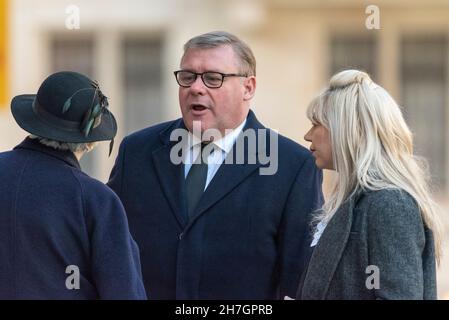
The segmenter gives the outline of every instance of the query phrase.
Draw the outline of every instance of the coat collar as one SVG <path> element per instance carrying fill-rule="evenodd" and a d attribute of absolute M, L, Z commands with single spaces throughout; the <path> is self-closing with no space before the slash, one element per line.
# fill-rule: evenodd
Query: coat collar
<path fill-rule="evenodd" d="M 18 145 L 13 150 L 19 149 L 23 149 L 35 151 L 43 153 L 52 157 L 56 158 L 65 162 L 69 165 L 78 169 L 81 170 L 80 164 L 75 156 L 71 151 L 65 150 L 57 150 L 53 148 L 44 145 L 39 142 L 35 139 L 30 139 L 32 138 L 27 137 Z"/>
<path fill-rule="evenodd" d="M 299 287 L 298 294 L 298 299 L 313 300 L 318 300 L 325 299 L 330 284 L 341 258 L 349 237 L 353 220 L 353 213 L 356 202 L 360 199 L 360 194 L 351 197 L 338 209 L 327 225 L 320 239 L 313 252 L 305 275 L 302 282 Z"/>
<path fill-rule="evenodd" d="M 177 141 L 170 141 L 170 136 L 173 130 L 178 129 L 186 129 L 183 120 L 179 119 L 160 134 L 160 138 L 163 146 L 152 153 L 156 171 L 164 193 L 177 220 L 181 228 L 187 231 L 194 222 L 209 208 L 223 197 L 255 170 L 261 166 L 258 160 L 253 164 L 247 164 L 246 155 L 244 164 L 239 164 L 227 165 L 225 160 L 218 170 L 199 202 L 194 215 L 188 222 L 187 218 L 186 203 L 184 185 L 185 181 L 184 174 L 184 166 L 179 164 L 174 164 L 170 159 L 170 151 Z M 253 112 L 250 110 L 247 117 L 246 123 L 242 131 L 249 129 L 264 129 L 264 127 L 257 119 Z M 233 151 L 228 154 L 228 157 L 232 157 L 236 153 L 234 144 Z"/>

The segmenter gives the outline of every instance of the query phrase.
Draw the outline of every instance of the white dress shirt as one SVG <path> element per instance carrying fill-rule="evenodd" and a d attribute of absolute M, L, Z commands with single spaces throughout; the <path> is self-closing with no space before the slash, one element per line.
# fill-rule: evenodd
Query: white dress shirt
<path fill-rule="evenodd" d="M 325 229 L 328 223 L 323 220 L 318 223 L 318 224 L 315 232 L 313 236 L 313 240 L 310 246 L 311 247 L 313 247 L 317 245 L 321 236 Z"/>
<path fill-rule="evenodd" d="M 207 159 L 208 167 L 207 177 L 205 186 L 204 191 L 206 189 L 221 165 L 225 159 L 227 155 L 232 149 L 235 142 L 237 138 L 242 131 L 246 123 L 246 118 L 241 124 L 230 133 L 218 140 L 212 142 L 217 148 L 214 149 L 214 152 L 210 153 Z M 183 159 L 184 167 L 184 173 L 186 178 L 193 162 L 197 159 L 201 149 L 201 140 L 192 138 L 192 134 L 190 132 L 189 142 L 190 146 L 185 154 Z"/>

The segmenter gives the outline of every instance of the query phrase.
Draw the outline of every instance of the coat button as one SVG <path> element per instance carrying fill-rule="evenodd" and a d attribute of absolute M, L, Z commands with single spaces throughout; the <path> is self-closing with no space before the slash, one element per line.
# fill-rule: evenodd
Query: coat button
<path fill-rule="evenodd" d="M 182 240 L 184 234 L 182 233 L 180 233 L 178 238 L 180 239 L 178 240 Z"/>

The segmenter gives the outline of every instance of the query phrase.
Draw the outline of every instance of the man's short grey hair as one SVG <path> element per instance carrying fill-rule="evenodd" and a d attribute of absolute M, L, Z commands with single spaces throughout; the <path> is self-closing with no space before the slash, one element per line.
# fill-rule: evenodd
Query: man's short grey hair
<path fill-rule="evenodd" d="M 238 57 L 240 61 L 241 68 L 240 72 L 248 76 L 256 76 L 256 60 L 252 51 L 248 45 L 244 42 L 234 35 L 224 31 L 214 31 L 197 36 L 191 39 L 185 43 L 184 48 L 184 54 L 188 49 L 195 48 L 214 48 L 225 45 L 230 45 Z"/>
<path fill-rule="evenodd" d="M 33 135 L 29 135 L 29 138 L 39 140 L 37 141 L 46 146 L 51 147 L 57 150 L 68 150 L 72 152 L 86 151 L 90 150 L 93 143 L 74 143 L 62 142 L 45 138 Z"/>

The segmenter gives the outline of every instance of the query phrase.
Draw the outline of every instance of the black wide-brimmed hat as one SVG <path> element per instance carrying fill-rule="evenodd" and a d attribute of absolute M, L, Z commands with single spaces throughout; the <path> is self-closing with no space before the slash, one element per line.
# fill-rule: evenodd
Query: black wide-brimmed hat
<path fill-rule="evenodd" d="M 98 83 L 79 73 L 65 71 L 52 74 L 41 84 L 37 94 L 31 94 L 19 95 L 13 98 L 11 104 L 11 111 L 18 125 L 26 131 L 37 136 L 62 142 L 77 143 L 82 143 L 109 140 L 113 140 L 117 131 L 117 123 L 112 113 L 107 109 L 108 105 L 107 97 L 100 90 Z"/>

